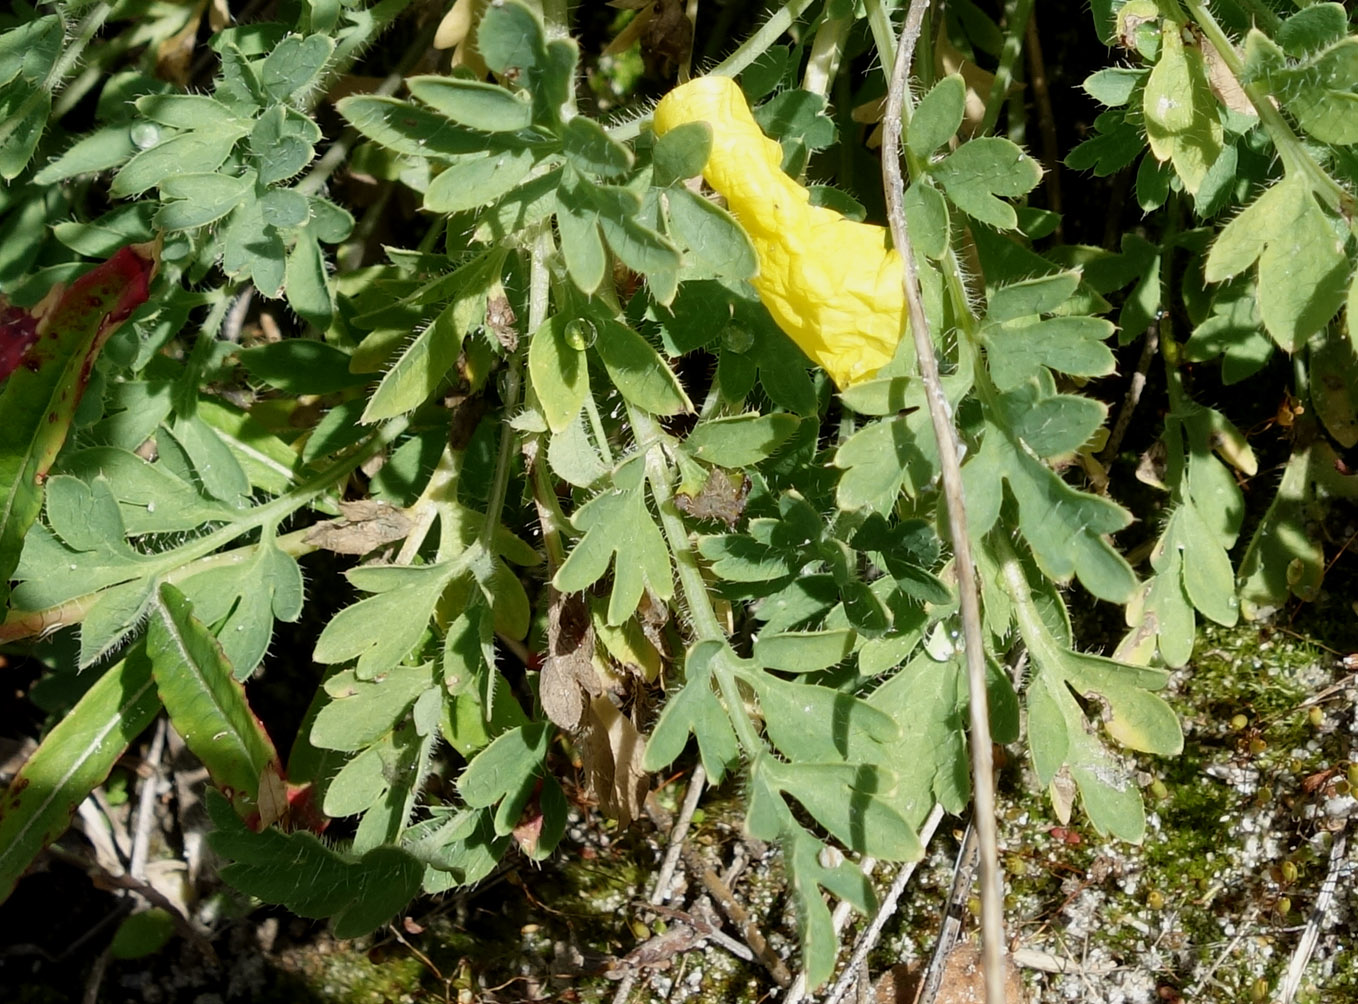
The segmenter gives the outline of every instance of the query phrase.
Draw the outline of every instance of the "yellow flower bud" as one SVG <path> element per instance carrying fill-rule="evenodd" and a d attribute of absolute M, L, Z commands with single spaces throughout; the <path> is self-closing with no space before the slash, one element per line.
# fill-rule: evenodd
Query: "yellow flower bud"
<path fill-rule="evenodd" d="M 729 209 L 746 230 L 757 252 L 759 273 L 751 282 L 778 325 L 842 388 L 872 377 L 893 355 L 906 327 L 901 257 L 889 247 L 886 228 L 850 221 L 830 209 L 810 205 L 810 192 L 781 170 L 781 145 L 763 135 L 734 79 L 708 75 L 677 87 L 663 98 L 654 112 L 654 129 L 659 136 L 678 126 L 699 120 L 710 124 L 713 147 L 702 175 L 712 188 L 726 198 Z"/>

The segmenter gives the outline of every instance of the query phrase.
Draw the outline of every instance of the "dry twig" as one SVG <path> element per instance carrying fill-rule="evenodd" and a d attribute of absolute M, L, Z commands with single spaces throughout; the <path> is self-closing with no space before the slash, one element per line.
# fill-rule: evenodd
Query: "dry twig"
<path fill-rule="evenodd" d="M 1347 842 L 1347 835 L 1344 829 L 1334 832 L 1329 861 L 1329 869 L 1317 895 L 1316 901 L 1289 965 L 1288 970 L 1279 988 L 1278 997 L 1279 1004 L 1291 1004 L 1298 990 L 1306 967 L 1315 949 L 1326 913 L 1337 889 L 1340 873 L 1344 865 Z"/>
<path fill-rule="evenodd" d="M 978 593 L 968 533 L 957 439 L 950 408 L 943 392 L 904 209 L 904 182 L 901 171 L 902 143 L 902 118 L 911 62 L 929 0 L 912 0 L 894 60 L 884 121 L 883 166 L 886 199 L 893 242 L 902 257 L 909 322 L 938 450 L 959 594 L 968 677 L 974 809 L 980 845 L 983 946 L 988 1004 L 1004 1004 L 1004 935 L 997 840 L 992 753 L 986 685 L 985 652 Z"/>

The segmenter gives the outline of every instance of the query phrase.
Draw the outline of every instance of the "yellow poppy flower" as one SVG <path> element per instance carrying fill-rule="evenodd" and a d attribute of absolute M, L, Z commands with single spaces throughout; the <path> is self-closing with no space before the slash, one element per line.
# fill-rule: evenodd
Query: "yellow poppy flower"
<path fill-rule="evenodd" d="M 739 87 L 731 78 L 708 75 L 683 84 L 666 95 L 655 109 L 653 123 L 658 136 L 688 122 L 707 121 L 712 131 L 712 149 L 702 176 L 722 197 L 753 241 L 760 268 L 752 283 L 778 325 L 842 388 L 872 377 L 892 357 L 906 328 L 901 256 L 888 246 L 886 228 L 850 221 L 830 209 L 810 205 L 810 192 L 781 170 L 782 147 L 761 132 Z"/>

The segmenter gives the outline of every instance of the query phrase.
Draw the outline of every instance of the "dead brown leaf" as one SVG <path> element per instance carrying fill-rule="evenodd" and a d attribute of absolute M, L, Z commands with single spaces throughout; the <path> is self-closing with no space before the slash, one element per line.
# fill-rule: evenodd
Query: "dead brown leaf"
<path fill-rule="evenodd" d="M 633 723 L 613 703 L 606 693 L 590 699 L 578 741 L 588 785 L 598 802 L 601 812 L 617 821 L 624 829 L 640 813 L 649 785 L 649 776 L 641 769 L 644 741 Z"/>
<path fill-rule="evenodd" d="M 364 555 L 384 545 L 406 538 L 414 524 L 405 512 L 384 502 L 372 500 L 357 500 L 339 503 L 343 518 L 319 523 L 305 538 L 306 543 L 341 554 Z"/>
<path fill-rule="evenodd" d="M 750 480 L 740 473 L 732 475 L 719 468 L 714 468 L 696 495 L 681 493 L 674 495 L 675 506 L 693 518 L 719 520 L 725 523 L 729 529 L 734 529 L 744 512 L 750 488 Z"/>
<path fill-rule="evenodd" d="M 543 663 L 539 685 L 539 695 L 544 709 L 551 721 L 564 728 L 574 730 L 580 727 L 585 713 L 584 697 L 587 692 L 592 698 L 604 692 L 593 665 L 594 636 L 586 603 L 580 594 L 562 594 L 549 585 L 548 630 L 548 654 Z"/>

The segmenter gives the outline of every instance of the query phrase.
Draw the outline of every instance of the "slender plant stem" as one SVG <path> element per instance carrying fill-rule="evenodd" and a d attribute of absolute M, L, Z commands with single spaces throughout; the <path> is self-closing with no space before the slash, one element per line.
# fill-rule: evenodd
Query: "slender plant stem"
<path fill-rule="evenodd" d="M 975 814 L 980 842 L 983 943 L 987 1004 L 1004 1004 L 1004 950 L 1003 900 L 999 870 L 992 751 L 986 683 L 986 659 L 978 592 L 968 532 L 958 446 L 951 410 L 943 391 L 904 210 L 904 181 L 901 173 L 902 113 L 911 62 L 929 0 L 912 0 L 894 61 L 884 122 L 883 153 L 884 186 L 893 241 L 902 257 L 909 322 L 938 450 L 959 594 L 969 689 L 970 731 Z"/>
<path fill-rule="evenodd" d="M 789 0 L 733 52 L 709 71 L 710 75 L 736 76 L 766 52 L 811 4 L 813 0 Z"/>
<path fill-rule="evenodd" d="M 987 100 L 985 113 L 977 135 L 987 135 L 993 130 L 1006 97 L 1015 79 L 1015 71 L 1022 52 L 1026 26 L 1033 12 L 1035 0 L 1011 0 L 1006 4 L 1004 17 L 1005 29 L 1005 40 L 1001 52 L 999 64 Z"/>

